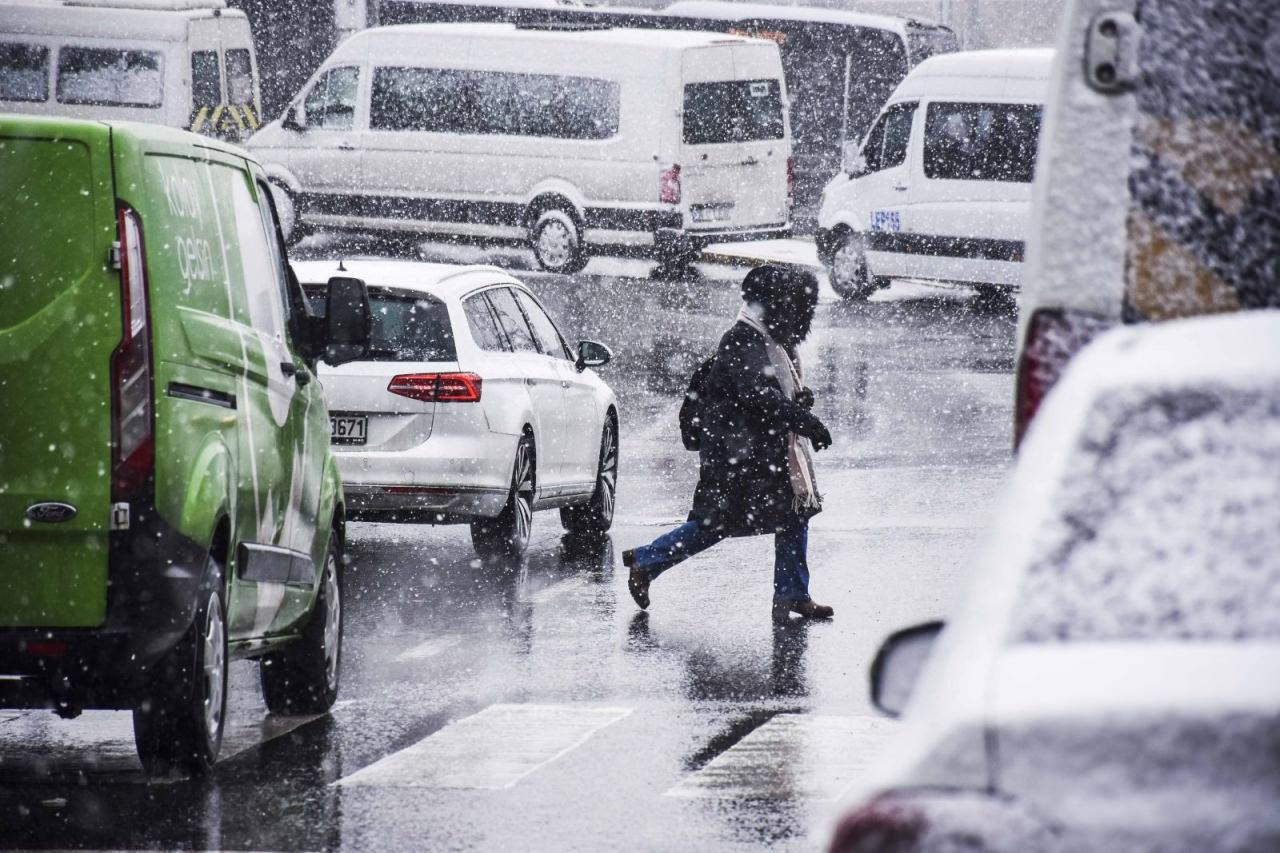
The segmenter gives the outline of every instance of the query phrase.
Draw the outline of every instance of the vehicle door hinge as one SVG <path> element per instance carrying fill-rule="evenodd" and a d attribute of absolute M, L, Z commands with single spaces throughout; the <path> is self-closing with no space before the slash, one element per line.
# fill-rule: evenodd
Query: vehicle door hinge
<path fill-rule="evenodd" d="M 118 271 L 122 269 L 122 256 L 121 243 L 118 241 L 113 241 L 108 250 L 107 257 L 108 266 L 112 269 Z"/>
<path fill-rule="evenodd" d="M 1092 89 L 1104 94 L 1117 94 L 1132 90 L 1136 85 L 1139 75 L 1139 44 L 1141 37 L 1141 28 L 1132 13 L 1121 11 L 1103 11 L 1092 17 L 1086 33 L 1085 54 L 1085 81 Z"/>

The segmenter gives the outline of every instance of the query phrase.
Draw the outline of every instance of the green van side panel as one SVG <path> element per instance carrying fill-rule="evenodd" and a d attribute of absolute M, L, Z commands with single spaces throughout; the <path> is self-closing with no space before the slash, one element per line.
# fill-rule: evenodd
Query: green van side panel
<path fill-rule="evenodd" d="M 0 330 L 0 627 L 93 627 L 105 622 L 110 505 L 110 357 L 122 335 L 119 273 L 108 266 L 108 252 L 116 234 L 110 128 L 102 124 L 33 117 L 2 116 L 0 124 Z M 76 507 L 75 518 L 57 524 L 28 521 L 25 514 L 32 503 L 60 501 Z"/>

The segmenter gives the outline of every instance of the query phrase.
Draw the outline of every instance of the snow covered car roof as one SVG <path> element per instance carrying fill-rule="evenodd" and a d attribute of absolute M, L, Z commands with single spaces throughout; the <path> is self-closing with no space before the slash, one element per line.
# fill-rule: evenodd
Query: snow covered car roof
<path fill-rule="evenodd" d="M 398 288 L 426 292 L 442 298 L 457 298 L 479 287 L 491 284 L 513 284 L 524 287 L 519 281 L 497 267 L 485 265 L 466 265 L 359 258 L 355 259 L 295 261 L 292 266 L 300 282 L 305 285 L 325 284 L 333 276 L 348 276 L 361 279 L 368 285 Z"/>

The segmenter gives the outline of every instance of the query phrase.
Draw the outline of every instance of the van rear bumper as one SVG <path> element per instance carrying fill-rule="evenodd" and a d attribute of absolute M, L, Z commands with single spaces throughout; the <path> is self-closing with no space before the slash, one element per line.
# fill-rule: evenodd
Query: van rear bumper
<path fill-rule="evenodd" d="M 0 707 L 53 707 L 64 705 L 78 708 L 121 709 L 133 707 L 140 695 L 150 668 L 179 642 L 193 622 L 208 554 L 206 546 L 185 537 L 160 518 L 151 506 L 134 502 L 130 530 L 110 533 L 107 618 L 98 628 L 49 628 L 29 627 L 0 629 L 0 676 L 19 676 L 0 679 Z"/>
<path fill-rule="evenodd" d="M 695 254 L 710 244 L 725 242 L 744 242 L 785 238 L 791 235 L 791 226 L 783 223 L 747 228 L 707 230 L 667 229 L 659 229 L 655 235 L 655 248 L 659 257 L 679 257 Z"/>

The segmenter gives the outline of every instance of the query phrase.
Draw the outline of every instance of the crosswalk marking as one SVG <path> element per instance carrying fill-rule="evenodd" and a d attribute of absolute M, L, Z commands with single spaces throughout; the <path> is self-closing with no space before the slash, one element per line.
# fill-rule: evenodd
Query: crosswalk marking
<path fill-rule="evenodd" d="M 463 637 L 456 635 L 449 635 L 430 639 L 399 654 L 395 659 L 401 662 L 425 659 L 436 656 L 449 649 L 461 643 Z"/>
<path fill-rule="evenodd" d="M 408 747 L 333 783 L 341 786 L 418 787 L 464 789 L 508 789 L 533 772 L 577 748 L 599 730 L 626 717 L 632 710 L 628 708 L 558 705 L 497 704 L 451 724 Z"/>
<path fill-rule="evenodd" d="M 528 594 L 525 601 L 535 604 L 543 604 L 567 594 L 585 589 L 588 585 L 587 580 L 580 576 L 573 576 L 556 582 L 548 586 Z"/>
<path fill-rule="evenodd" d="M 881 754 L 884 745 L 898 723 L 883 717 L 788 714 L 777 715 L 748 734 L 732 747 L 666 792 L 667 796 L 691 798 L 795 798 L 817 800 L 837 800 L 866 770 L 868 765 Z"/>

